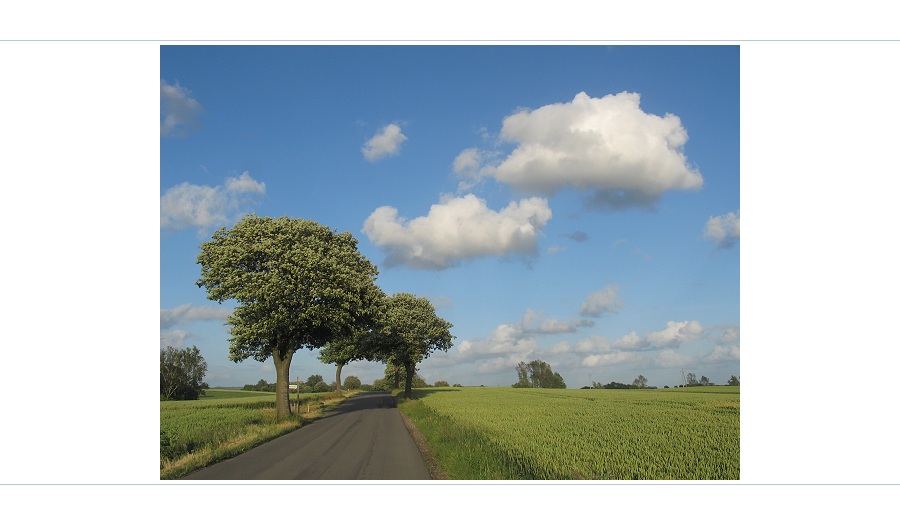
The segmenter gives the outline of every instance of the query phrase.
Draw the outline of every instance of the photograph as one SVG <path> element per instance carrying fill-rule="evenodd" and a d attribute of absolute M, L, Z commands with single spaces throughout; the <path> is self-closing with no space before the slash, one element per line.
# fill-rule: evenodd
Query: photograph
<path fill-rule="evenodd" d="M 160 479 L 309 480 L 740 480 L 740 47 L 735 45 L 350 45 L 161 45 L 160 58 Z"/>

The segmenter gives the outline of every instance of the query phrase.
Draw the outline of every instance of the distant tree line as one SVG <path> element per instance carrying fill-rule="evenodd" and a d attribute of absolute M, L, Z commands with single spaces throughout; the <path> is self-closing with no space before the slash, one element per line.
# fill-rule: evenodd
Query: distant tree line
<path fill-rule="evenodd" d="M 405 367 L 399 367 L 392 365 L 387 365 L 384 377 L 377 379 L 371 384 L 363 384 L 357 376 L 348 376 L 344 379 L 342 387 L 345 390 L 374 391 L 390 391 L 397 388 L 396 384 L 405 384 Z M 327 384 L 321 375 L 316 374 L 308 377 L 307 381 L 299 384 L 299 393 L 305 393 L 331 392 L 336 390 L 336 383 Z M 257 384 L 245 384 L 241 390 L 248 391 L 276 392 L 276 383 L 270 383 L 261 378 Z M 432 385 L 428 384 L 416 373 L 411 383 L 414 388 L 439 387 L 447 387 L 451 385 L 446 381 L 437 381 Z M 290 381 L 290 386 L 297 385 L 295 381 Z M 296 388 L 291 392 L 297 392 Z"/>
<path fill-rule="evenodd" d="M 655 389 L 655 386 L 648 386 L 647 380 L 643 375 L 639 375 L 632 383 L 628 384 L 613 381 L 604 385 L 593 381 L 591 386 L 585 386 L 581 389 L 641 389 L 645 388 L 650 389 Z M 698 381 L 694 373 L 688 373 L 685 377 L 685 387 L 706 386 L 715 386 L 715 383 L 711 382 L 706 376 L 702 376 Z M 740 382 L 738 377 L 733 374 L 727 383 L 730 386 L 739 386 Z M 679 388 L 683 386 L 678 384 L 674 388 Z M 669 388 L 668 384 L 663 388 Z"/>

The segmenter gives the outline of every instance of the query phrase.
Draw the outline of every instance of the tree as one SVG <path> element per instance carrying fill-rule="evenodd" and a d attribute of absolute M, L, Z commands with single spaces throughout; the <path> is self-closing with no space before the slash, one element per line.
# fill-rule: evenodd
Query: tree
<path fill-rule="evenodd" d="M 162 399 L 171 400 L 194 400 L 199 398 L 209 386 L 203 381 L 207 368 L 206 362 L 195 345 L 191 348 L 179 349 L 169 346 L 160 352 L 160 394 Z"/>
<path fill-rule="evenodd" d="M 436 315 L 434 307 L 427 298 L 419 297 L 406 293 L 398 293 L 385 299 L 382 313 L 377 330 L 369 334 L 358 342 L 364 347 L 362 352 L 384 362 L 391 366 L 402 368 L 405 374 L 405 394 L 407 398 L 411 397 L 416 364 L 424 360 L 435 350 L 446 351 L 450 348 L 454 336 L 449 332 L 453 325 Z M 394 373 L 395 386 L 399 386 L 399 374 Z"/>
<path fill-rule="evenodd" d="M 222 228 L 214 233 L 211 240 L 202 243 L 197 261 L 201 266 L 201 276 L 196 285 L 206 288 L 208 299 L 221 302 L 234 299 L 238 304 L 226 322 L 230 325 L 230 360 L 237 362 L 250 358 L 263 362 L 272 356 L 276 371 L 276 414 L 280 419 L 290 414 L 288 385 L 291 360 L 295 351 L 301 348 L 319 348 L 338 338 L 350 336 L 360 325 L 368 325 L 374 316 L 377 299 L 382 293 L 374 283 L 378 270 L 357 250 L 357 240 L 348 232 L 339 233 L 313 221 L 285 217 L 271 218 L 252 215 L 242 219 L 230 229 Z"/>
<path fill-rule="evenodd" d="M 402 385 L 406 386 L 406 366 L 389 363 L 385 366 L 384 377 L 378 380 L 383 385 L 385 390 L 400 389 Z M 424 388 L 429 386 L 426 381 L 419 376 L 419 374 L 414 372 L 411 382 L 411 388 Z"/>
<path fill-rule="evenodd" d="M 336 364 L 336 392 L 340 394 L 341 376 L 341 372 L 343 367 L 350 362 L 361 360 L 369 360 L 375 357 L 368 352 L 372 352 L 372 345 L 365 344 L 365 340 L 373 336 L 371 330 L 375 326 L 366 326 L 348 337 L 340 338 L 330 342 L 323 348 L 319 351 L 319 360 L 324 363 Z M 381 301 L 381 307 L 383 308 L 383 301 Z"/>
<path fill-rule="evenodd" d="M 344 379 L 343 387 L 348 390 L 355 390 L 359 389 L 362 385 L 361 380 L 356 376 L 351 375 Z"/>
<path fill-rule="evenodd" d="M 647 387 L 647 380 L 643 375 L 639 375 L 633 382 L 633 385 L 637 388 L 642 389 Z"/>
<path fill-rule="evenodd" d="M 527 364 L 522 361 L 516 365 L 516 369 L 519 379 L 513 386 L 519 388 L 552 388 L 565 389 L 566 385 L 560 374 L 553 372 L 549 364 L 539 360 L 535 360 Z"/>
<path fill-rule="evenodd" d="M 518 381 L 511 386 L 518 388 L 526 388 L 531 387 L 531 383 L 529 379 L 529 374 L 528 365 L 523 362 L 519 362 L 515 367 L 518 377 Z"/>
<path fill-rule="evenodd" d="M 732 375 L 727 384 L 730 386 L 739 386 L 740 383 L 739 378 L 734 375 Z"/>
<path fill-rule="evenodd" d="M 448 382 L 447 381 L 437 380 L 439 381 L 435 381 L 433 385 L 435 387 L 448 387 L 450 386 Z"/>
<path fill-rule="evenodd" d="M 705 376 L 701 376 L 699 383 L 702 386 L 706 386 L 710 385 L 710 383 L 709 379 Z"/>
<path fill-rule="evenodd" d="M 694 373 L 688 373 L 686 377 L 687 377 L 687 386 L 694 386 L 699 384 Z"/>
<path fill-rule="evenodd" d="M 309 376 L 305 384 L 310 387 L 314 387 L 319 383 L 324 381 L 323 377 L 321 375 L 315 374 L 317 375 L 313 375 Z"/>

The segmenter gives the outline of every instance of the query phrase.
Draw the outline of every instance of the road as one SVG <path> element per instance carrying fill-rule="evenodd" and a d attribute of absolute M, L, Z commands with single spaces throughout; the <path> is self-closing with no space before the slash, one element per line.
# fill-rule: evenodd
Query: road
<path fill-rule="evenodd" d="M 425 462 L 406 427 L 391 395 L 385 392 L 363 392 L 345 401 L 321 419 L 235 457 L 213 465 L 182 478 L 186 480 L 426 480 L 430 478 Z"/>

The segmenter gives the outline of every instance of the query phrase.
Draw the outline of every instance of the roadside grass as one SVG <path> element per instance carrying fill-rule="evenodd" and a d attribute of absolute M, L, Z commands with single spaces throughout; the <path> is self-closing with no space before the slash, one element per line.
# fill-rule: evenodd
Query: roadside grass
<path fill-rule="evenodd" d="M 292 416 L 279 421 L 276 417 L 275 393 L 211 389 L 201 399 L 193 401 L 160 401 L 160 479 L 177 479 L 209 465 L 237 455 L 261 444 L 297 429 L 323 416 L 326 411 L 359 392 L 345 392 L 340 397 L 333 392 L 301 395 L 298 411 L 296 396 L 292 396 Z"/>
<path fill-rule="evenodd" d="M 539 480 L 595 479 L 599 480 L 740 479 L 739 387 L 707 391 L 688 389 L 648 390 L 562 390 L 491 388 L 436 388 L 415 390 L 411 400 L 400 400 L 398 407 L 424 435 L 432 456 L 449 479 L 464 480 Z"/>

